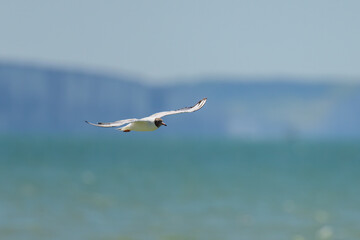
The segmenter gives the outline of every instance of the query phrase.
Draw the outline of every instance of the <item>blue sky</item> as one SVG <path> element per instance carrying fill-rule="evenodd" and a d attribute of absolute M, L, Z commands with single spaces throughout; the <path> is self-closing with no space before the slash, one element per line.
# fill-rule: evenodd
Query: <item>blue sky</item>
<path fill-rule="evenodd" d="M 298 1 L 282 0 L 214 1 L 208 0 L 154 1 L 92 1 L 65 0 L 59 1 L 24 1 L 1 1 L 0 16 L 0 60 L 24 61 L 40 64 L 89 69 L 139 75 L 155 81 L 167 81 L 182 77 L 193 77 L 217 75 L 242 76 L 266 76 L 333 77 L 341 79 L 360 79 L 360 1 L 356 0 L 306 0 Z"/>

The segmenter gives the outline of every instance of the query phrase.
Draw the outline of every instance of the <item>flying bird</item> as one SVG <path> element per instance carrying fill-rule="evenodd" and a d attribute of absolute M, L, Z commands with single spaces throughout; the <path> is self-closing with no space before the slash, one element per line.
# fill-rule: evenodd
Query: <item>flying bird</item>
<path fill-rule="evenodd" d="M 158 129 L 161 125 L 168 126 L 163 122 L 162 117 L 175 114 L 195 112 L 202 108 L 205 104 L 208 98 L 204 98 L 198 102 L 198 103 L 191 107 L 187 107 L 176 110 L 170 111 L 165 111 L 156 113 L 144 118 L 138 119 L 134 118 L 130 119 L 126 119 L 113 122 L 106 123 L 98 122 L 97 124 L 86 121 L 85 122 L 94 126 L 103 127 L 118 127 L 118 130 L 125 132 L 136 131 L 153 131 Z M 122 127 L 123 125 L 127 124 L 126 126 Z"/>

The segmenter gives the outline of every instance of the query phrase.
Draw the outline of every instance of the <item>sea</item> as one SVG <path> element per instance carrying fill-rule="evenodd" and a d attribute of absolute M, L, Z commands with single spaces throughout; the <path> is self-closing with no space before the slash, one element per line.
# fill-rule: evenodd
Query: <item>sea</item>
<path fill-rule="evenodd" d="M 115 136 L 0 136 L 0 240 L 11 240 L 159 240 L 302 240 L 323 239 L 360 240 L 360 141 L 348 140 L 249 140 L 228 138 L 158 137 L 146 137 L 120 134 Z"/>

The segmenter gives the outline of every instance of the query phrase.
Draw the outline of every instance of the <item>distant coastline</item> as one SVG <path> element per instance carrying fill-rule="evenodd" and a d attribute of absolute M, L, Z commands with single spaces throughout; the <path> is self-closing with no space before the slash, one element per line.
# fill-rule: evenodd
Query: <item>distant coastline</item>
<path fill-rule="evenodd" d="M 185 115 L 177 119 L 169 117 L 169 126 L 177 126 L 167 128 L 166 134 L 178 133 L 199 134 L 210 134 L 256 138 L 286 138 L 290 137 L 309 138 L 360 138 L 360 112 L 357 107 L 360 100 L 360 84 L 339 81 L 323 82 L 313 82 L 309 80 L 287 81 L 285 77 L 256 79 L 256 81 L 217 76 L 212 76 L 170 84 L 150 84 L 142 79 L 126 75 L 99 73 L 91 71 L 41 66 L 37 64 L 33 66 L 25 63 L 6 63 L 0 60 L 0 132 L 7 133 L 22 131 L 89 132 L 90 128 L 85 128 L 81 125 L 84 119 L 99 121 L 115 120 L 125 117 L 141 117 L 152 112 L 175 109 L 183 106 L 184 102 L 190 104 L 204 97 L 208 97 L 209 103 L 203 112 L 189 116 Z"/>

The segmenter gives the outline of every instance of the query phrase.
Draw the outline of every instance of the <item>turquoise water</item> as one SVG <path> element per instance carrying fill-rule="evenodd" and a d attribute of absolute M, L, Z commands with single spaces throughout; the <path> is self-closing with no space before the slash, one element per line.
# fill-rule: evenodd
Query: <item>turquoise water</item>
<path fill-rule="evenodd" d="M 236 239 L 253 240 L 360 239 L 360 142 L 248 142 L 235 140 L 197 139 L 137 139 L 138 135 L 129 138 L 122 136 L 107 138 L 84 137 L 30 138 L 4 137 L 0 139 L 0 239 L 102 239 L 106 240 L 155 239 L 177 240 L 182 239 Z"/>

